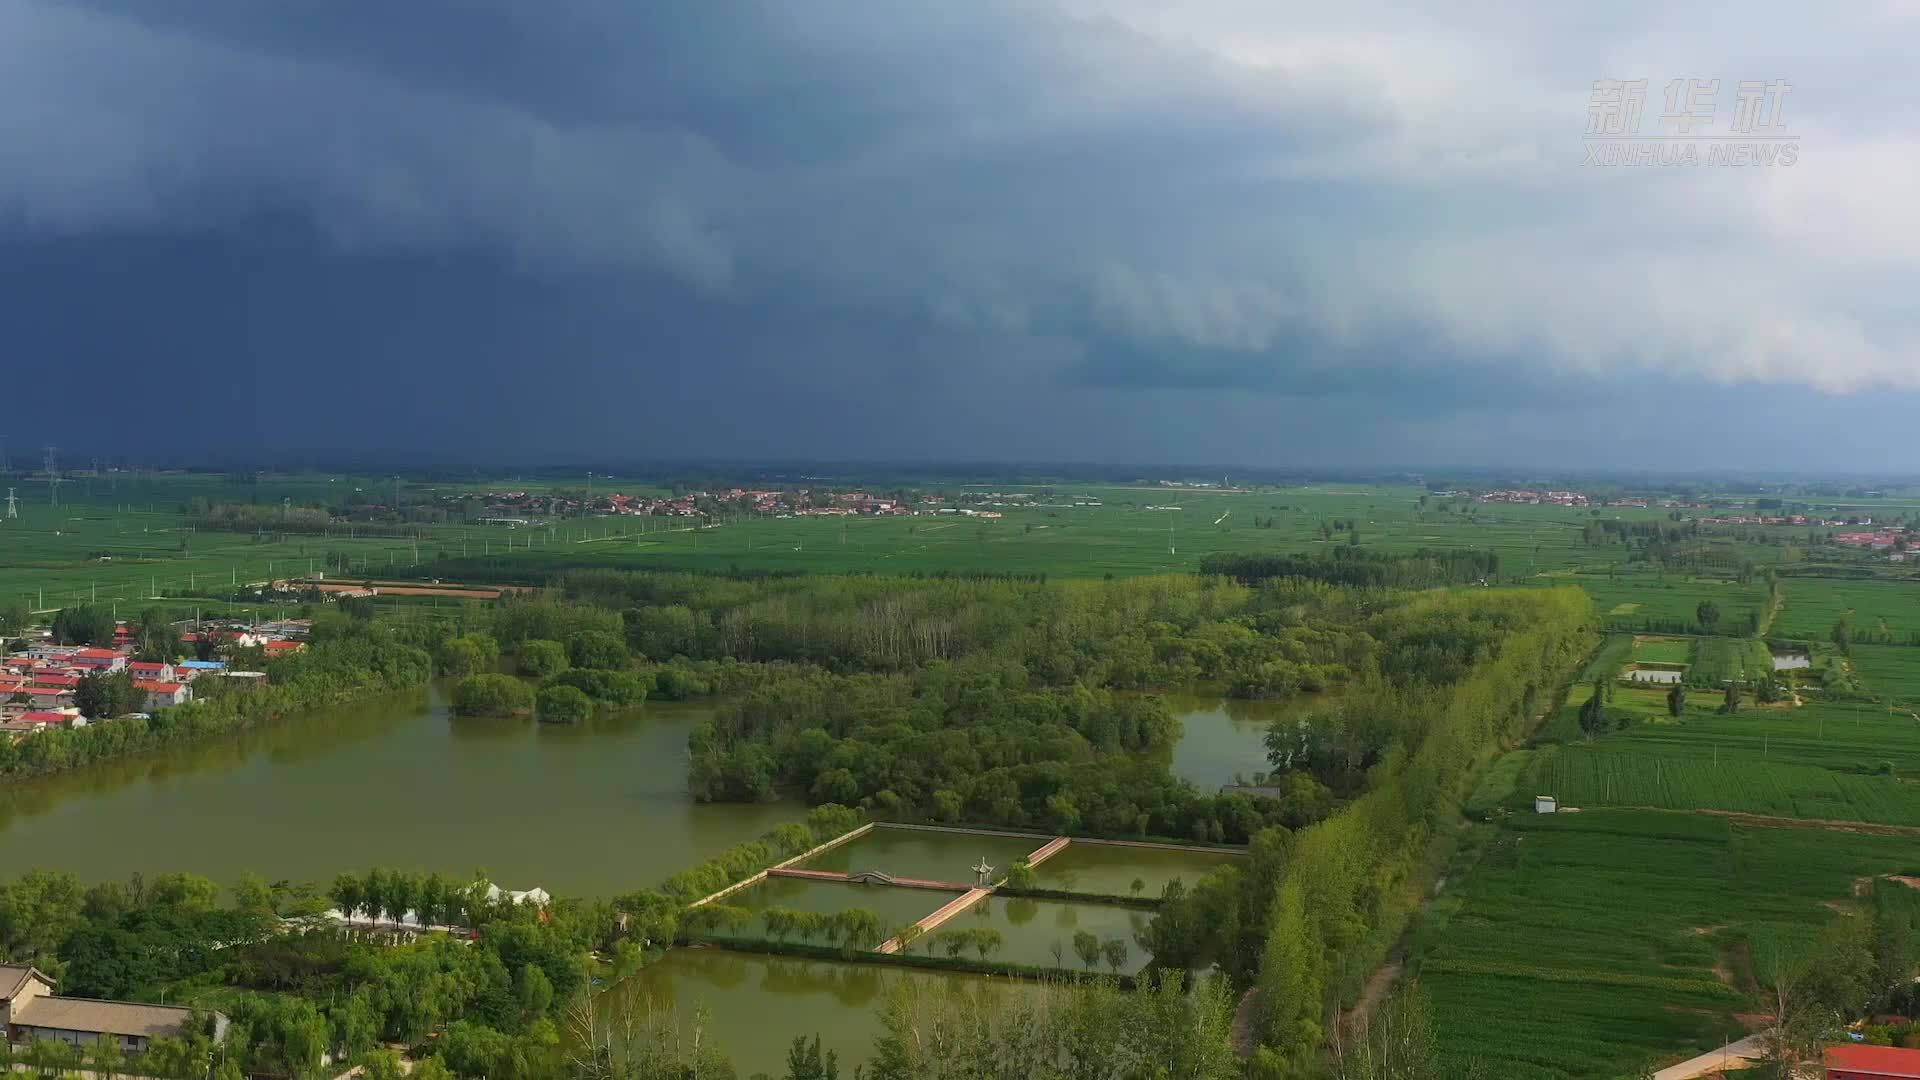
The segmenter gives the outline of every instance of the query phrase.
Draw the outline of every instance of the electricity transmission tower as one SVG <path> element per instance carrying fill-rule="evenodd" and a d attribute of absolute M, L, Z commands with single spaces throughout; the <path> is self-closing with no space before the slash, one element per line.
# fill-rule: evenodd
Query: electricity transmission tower
<path fill-rule="evenodd" d="M 7 519 L 18 519 L 17 506 L 17 501 L 14 488 L 9 487 L 7 499 L 6 516 Z"/>
<path fill-rule="evenodd" d="M 62 482 L 59 476 L 57 466 L 57 456 L 58 448 L 49 445 L 46 449 L 45 464 L 48 480 L 51 502 L 53 506 L 58 507 L 58 485 Z"/>

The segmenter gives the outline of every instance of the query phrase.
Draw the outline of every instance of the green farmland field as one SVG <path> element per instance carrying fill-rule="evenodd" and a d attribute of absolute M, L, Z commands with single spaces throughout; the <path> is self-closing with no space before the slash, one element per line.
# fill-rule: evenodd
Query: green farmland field
<path fill-rule="evenodd" d="M 380 492 L 387 480 L 334 476 L 269 477 L 257 484 L 195 474 L 142 474 L 68 482 L 56 508 L 43 487 L 25 491 L 18 521 L 0 522 L 0 595 L 24 595 L 42 609 L 91 599 L 135 601 L 156 592 L 186 596 L 202 589 L 307 572 L 309 565 L 346 577 L 432 569 L 440 559 L 507 576 L 566 566 L 675 569 L 902 573 L 952 571 L 1090 576 L 1193 571 L 1209 553 L 1250 551 L 1313 551 L 1328 547 L 1322 523 L 1353 522 L 1330 542 L 1344 544 L 1355 533 L 1364 545 L 1389 550 L 1469 546 L 1494 547 L 1524 576 L 1540 561 L 1570 555 L 1571 526 L 1532 506 L 1483 515 L 1419 510 L 1415 488 L 1296 489 L 1241 492 L 1146 487 L 1034 489 L 1043 505 L 1004 508 L 999 520 L 947 515 L 884 518 L 730 517 L 697 530 L 684 519 L 595 517 L 562 520 L 549 529 L 509 529 L 454 523 L 418 527 L 419 538 L 371 539 L 342 525 L 326 536 L 191 532 L 183 508 L 194 500 L 264 504 L 336 502 L 354 488 Z M 518 480 L 435 485 L 434 493 L 538 488 Z M 611 490 L 654 493 L 646 484 L 600 479 Z"/>
<path fill-rule="evenodd" d="M 1834 579 L 1793 578 L 1785 582 L 1786 600 L 1773 630 L 1774 636 L 1813 641 L 1827 641 L 1836 622 L 1846 621 L 1858 639 L 1863 632 L 1889 635 L 1894 643 L 1907 643 L 1913 635 L 1920 634 L 1920 583 L 1892 581 L 1861 581 Z"/>
<path fill-rule="evenodd" d="M 1726 579 L 1672 575 L 1661 577 L 1643 571 L 1611 577 L 1584 574 L 1561 582 L 1581 585 L 1594 597 L 1596 609 L 1608 628 L 1631 631 L 1697 630 L 1697 607 L 1704 601 L 1711 601 L 1720 609 L 1722 628 L 1744 622 L 1750 612 L 1763 612 L 1767 602 L 1767 587 L 1758 580 L 1744 584 Z"/>
<path fill-rule="evenodd" d="M 1920 703 L 1920 648 L 1906 646 L 1854 645 L 1847 659 L 1863 683 L 1865 691 L 1877 697 L 1890 698 L 1911 705 Z"/>
<path fill-rule="evenodd" d="M 1524 790 L 1553 794 L 1569 806 L 1649 807 L 1676 810 L 1712 809 L 1782 817 L 1920 826 L 1920 795 L 1911 783 L 1890 777 L 1848 774 L 1813 766 L 1728 757 L 1716 763 L 1699 757 L 1665 758 L 1645 748 L 1615 750 L 1574 745 L 1543 748 L 1533 759 Z"/>
<path fill-rule="evenodd" d="M 1812 830 L 1751 828 L 1708 817 L 1644 811 L 1589 811 L 1579 814 L 1517 817 L 1498 835 L 1462 887 L 1434 903 L 1416 945 L 1417 975 L 1430 996 L 1443 1053 L 1461 1072 L 1476 1057 L 1496 1076 L 1518 1080 L 1610 1080 L 1652 1060 L 1669 1064 L 1745 1034 L 1733 1014 L 1753 1010 L 1779 962 L 1802 953 L 1835 915 L 1830 905 L 1850 903 L 1859 877 L 1903 872 L 1920 863 L 1920 838 L 1868 836 Z"/>
<path fill-rule="evenodd" d="M 1875 703 L 1812 703 L 1800 708 L 1749 706 L 1731 717 L 1717 714 L 1718 695 L 1695 691 L 1682 721 L 1667 718 L 1663 692 L 1617 690 L 1611 708 L 1638 718 L 1628 728 L 1585 740 L 1574 716 L 1589 693 L 1578 687 L 1541 735 L 1546 744 L 1532 757 L 1515 794 L 1551 793 L 1569 805 L 1647 807 L 1680 810 L 1721 810 L 1777 816 L 1920 826 L 1920 725 L 1907 710 L 1890 711 Z"/>
<path fill-rule="evenodd" d="M 1631 657 L 1633 661 L 1641 663 L 1686 664 L 1691 661 L 1694 644 L 1693 639 L 1680 637 L 1644 636 L 1634 639 Z"/>
<path fill-rule="evenodd" d="M 1773 672 L 1772 656 L 1766 644 L 1760 640 L 1717 637 L 1703 637 L 1695 640 L 1690 666 L 1686 676 L 1689 684 L 1708 687 L 1720 687 L 1729 682 L 1751 683 Z"/>

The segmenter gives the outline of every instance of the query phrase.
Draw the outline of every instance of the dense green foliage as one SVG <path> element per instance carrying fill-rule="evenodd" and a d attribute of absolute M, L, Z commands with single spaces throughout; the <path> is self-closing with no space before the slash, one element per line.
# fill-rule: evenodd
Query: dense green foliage
<path fill-rule="evenodd" d="M 1429 836 L 1450 824 L 1466 794 L 1464 785 L 1495 748 L 1520 736 L 1588 647 L 1586 599 L 1573 592 L 1430 594 L 1386 614 L 1378 636 L 1400 660 L 1384 666 L 1381 679 L 1343 695 L 1343 724 L 1271 747 L 1276 768 L 1307 771 L 1352 788 L 1356 796 L 1331 816 L 1296 833 L 1278 829 L 1258 833 L 1249 865 L 1215 870 L 1190 890 L 1170 886 L 1146 939 L 1156 965 L 1177 968 L 1214 958 L 1237 983 L 1262 988 L 1258 1067 L 1264 1076 L 1308 1073 L 1318 1060 L 1328 1011 L 1352 997 L 1404 924 L 1411 908 L 1405 882 L 1419 872 Z"/>
<path fill-rule="evenodd" d="M 557 641 L 534 639 L 520 643 L 517 652 L 518 669 L 522 674 L 537 678 L 542 678 L 553 675 L 565 670 L 569 663 L 567 649 Z"/>
<path fill-rule="evenodd" d="M 450 638 L 440 643 L 436 651 L 436 660 L 440 673 L 452 676 L 467 676 L 492 671 L 499 659 L 499 645 L 491 636 L 480 633 L 472 633 Z"/>
<path fill-rule="evenodd" d="M 457 714 L 471 716 L 503 716 L 525 711 L 534 707 L 535 692 L 530 686 L 513 676 L 491 673 L 471 675 L 454 684 L 450 693 L 452 710 Z"/>
<path fill-rule="evenodd" d="M 231 906 L 219 905 L 220 889 L 205 879 L 175 874 L 84 888 L 68 874 L 34 873 L 0 886 L 0 961 L 30 962 L 61 982 L 61 993 L 138 1000 L 211 1001 L 232 1019 L 223 1055 L 244 1070 L 303 1078 L 327 1075 L 321 1053 L 356 1061 L 389 1039 L 418 1044 L 439 1031 L 438 1061 L 456 1075 L 527 1078 L 552 1074 L 558 1064 L 560 1011 L 587 987 L 586 949 L 604 941 L 611 923 L 607 909 L 567 903 L 548 908 L 487 902 L 483 889 L 377 872 L 356 880 L 360 901 L 391 911 L 426 902 L 408 892 L 441 893 L 477 933 L 471 941 L 436 934 L 407 942 L 388 935 L 349 933 L 312 915 L 323 904 L 309 890 L 250 879 L 235 884 Z M 195 1055 L 165 1039 L 142 1065 L 164 1077 L 203 1078 L 209 1068 L 204 1047 Z"/>
<path fill-rule="evenodd" d="M 84 604 L 63 609 L 55 614 L 51 627 L 53 638 L 57 643 L 71 645 L 110 645 L 113 641 L 116 621 L 109 607 L 95 604 Z"/>
<path fill-rule="evenodd" d="M 1227 576 L 1248 583 L 1281 578 L 1311 580 L 1352 587 L 1422 588 L 1480 583 L 1498 576 L 1499 556 L 1495 551 L 1471 549 L 1421 549 L 1407 554 L 1351 546 L 1333 547 L 1320 556 L 1277 554 L 1215 554 L 1201 560 L 1201 573 Z"/>
<path fill-rule="evenodd" d="M 540 721 L 551 723 L 578 723 L 590 717 L 594 707 L 594 700 L 578 688 L 564 685 L 542 687 L 535 697 L 535 714 Z"/>

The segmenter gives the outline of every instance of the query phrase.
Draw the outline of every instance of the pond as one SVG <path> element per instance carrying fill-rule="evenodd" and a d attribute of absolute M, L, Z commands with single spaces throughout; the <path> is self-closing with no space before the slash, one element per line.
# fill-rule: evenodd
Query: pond
<path fill-rule="evenodd" d="M 804 862 L 804 868 L 845 873 L 876 870 L 898 877 L 972 885 L 976 876 L 971 870 L 983 857 L 1000 878 L 1017 859 L 1024 858 L 1048 842 L 1051 837 L 978 834 L 880 827 Z"/>
<path fill-rule="evenodd" d="M 1183 724 L 1184 734 L 1172 751 L 1169 766 L 1176 776 L 1189 780 L 1206 793 L 1235 782 L 1235 777 L 1249 778 L 1269 769 L 1265 739 L 1269 726 L 1277 721 L 1295 722 L 1334 700 L 1331 694 L 1305 694 L 1283 701 L 1257 701 L 1227 698 L 1217 694 L 1161 693 Z"/>
<path fill-rule="evenodd" d="M 1144 883 L 1139 895 L 1158 898 L 1167 883 L 1179 877 L 1189 888 L 1209 871 L 1221 866 L 1244 863 L 1246 857 L 1233 853 L 1095 843 L 1077 840 L 1035 868 L 1036 884 L 1040 888 L 1119 896 L 1133 895 L 1132 883 L 1137 880 Z"/>
<path fill-rule="evenodd" d="M 991 896 L 936 928 L 933 937 L 944 931 L 991 927 L 1002 935 L 1002 948 L 988 957 L 993 960 L 1074 970 L 1083 969 L 1083 963 L 1074 950 L 1074 935 L 1079 932 L 1090 933 L 1103 942 L 1116 938 L 1126 945 L 1126 957 L 1117 970 L 1124 975 L 1142 970 L 1151 956 L 1136 941 L 1136 935 L 1145 930 L 1154 915 L 1149 911 L 1117 905 Z M 1097 971 L 1111 970 L 1104 957 L 1093 965 Z M 1061 957 L 1053 956 L 1057 946 Z"/>
<path fill-rule="evenodd" d="M 685 793 L 686 736 L 710 708 L 704 704 L 658 703 L 573 726 L 451 717 L 437 688 L 294 718 L 276 725 L 0 787 L 0 865 L 6 877 L 30 868 L 65 869 L 89 881 L 184 869 L 227 884 L 248 870 L 274 880 L 327 882 L 338 872 L 381 866 L 468 877 L 481 868 L 505 888 L 545 888 L 559 895 L 609 896 L 649 885 L 801 814 L 797 805 L 697 805 Z"/>
<path fill-rule="evenodd" d="M 719 903 L 745 908 L 757 914 L 777 907 L 818 914 L 832 914 L 854 909 L 874 911 L 887 934 L 922 919 L 961 894 L 953 892 L 875 884 L 860 884 L 771 876 L 760 883 L 729 896 Z M 730 932 L 728 936 L 765 937 L 765 924 L 757 918 L 753 923 Z"/>
<path fill-rule="evenodd" d="M 1033 992 L 1031 985 L 1010 979 L 875 965 L 751 955 L 714 948 L 677 949 L 616 985 L 597 1000 L 601 1015 L 677 1015 L 683 1035 L 690 1034 L 697 1011 L 707 1010 L 703 1036 L 720 1044 L 741 1078 L 759 1072 L 784 1076 L 788 1049 L 794 1037 L 819 1035 L 824 1049 L 836 1051 L 843 1077 L 871 1060 L 874 1044 L 883 1031 L 880 1011 L 893 993 L 916 992 L 952 995 L 962 1003 L 1009 993 Z"/>

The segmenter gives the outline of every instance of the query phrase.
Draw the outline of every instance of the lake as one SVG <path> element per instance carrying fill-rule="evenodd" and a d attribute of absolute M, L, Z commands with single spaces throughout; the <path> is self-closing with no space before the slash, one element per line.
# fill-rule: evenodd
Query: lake
<path fill-rule="evenodd" d="M 468 877 L 481 868 L 505 888 L 543 888 L 560 895 L 607 896 L 644 887 L 802 814 L 798 805 L 696 805 L 685 795 L 686 736 L 711 707 L 701 703 L 655 703 L 574 726 L 452 717 L 437 688 L 295 718 L 263 728 L 32 780 L 6 783 L 0 790 L 0 872 L 8 877 L 30 868 L 67 869 L 90 881 L 123 878 L 131 872 L 191 871 L 228 884 L 246 870 L 277 880 L 328 882 L 339 872 L 381 866 Z"/>
<path fill-rule="evenodd" d="M 482 868 L 505 888 L 543 888 L 560 895 L 607 896 L 647 886 L 802 814 L 798 805 L 693 804 L 685 794 L 685 739 L 711 704 L 656 702 L 573 726 L 451 716 L 438 687 L 294 718 L 256 729 L 0 787 L 0 874 L 39 868 L 71 870 L 88 882 L 183 869 L 227 883 L 249 870 L 274 880 L 327 882 L 339 872 L 381 866 L 467 877 Z M 1264 733 L 1274 719 L 1307 713 L 1318 698 L 1272 703 L 1175 694 L 1167 698 L 1185 723 L 1185 735 L 1170 757 L 1173 771 L 1208 790 L 1265 768 Z M 879 830 L 816 861 L 820 869 L 886 868 L 896 874 L 971 882 L 970 867 L 983 856 L 1002 870 L 1038 842 Z"/>

